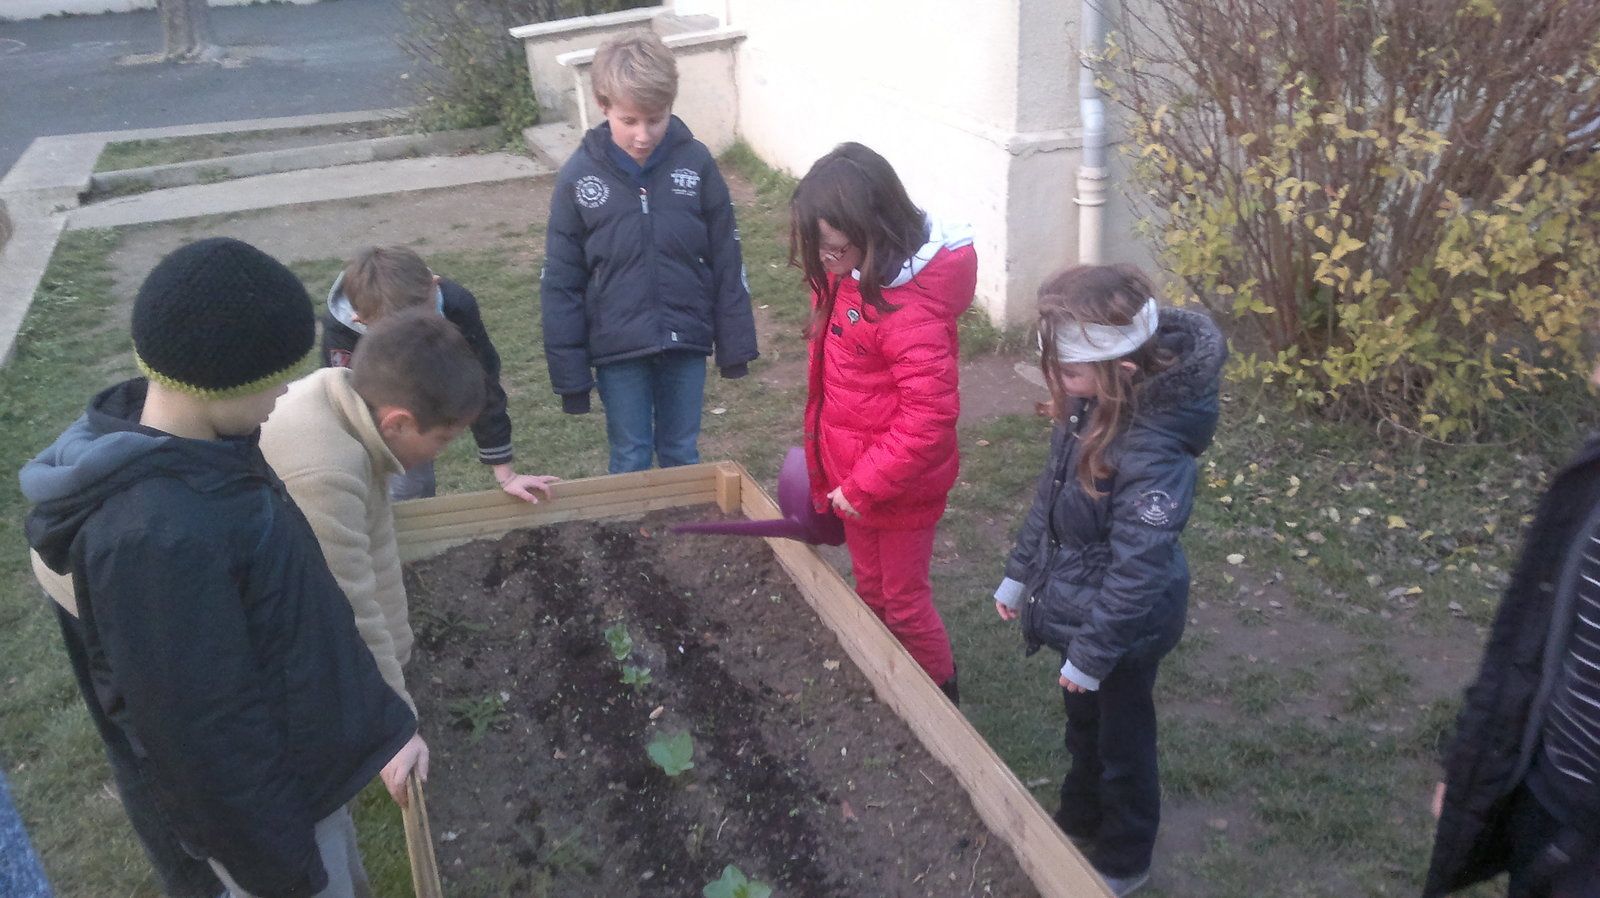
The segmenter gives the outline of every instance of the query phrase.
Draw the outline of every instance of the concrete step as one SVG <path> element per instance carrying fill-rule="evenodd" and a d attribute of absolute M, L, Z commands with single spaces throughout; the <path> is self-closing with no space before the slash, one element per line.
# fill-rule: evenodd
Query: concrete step
<path fill-rule="evenodd" d="M 90 193 L 105 193 L 124 185 L 143 185 L 158 189 L 214 182 L 219 177 L 234 178 L 428 155 L 445 155 L 499 143 L 501 131 L 497 126 L 465 130 L 408 134 L 338 141 L 328 143 L 261 151 L 97 173 L 90 176 Z"/>
<path fill-rule="evenodd" d="M 525 157 L 502 153 L 454 157 L 433 157 L 374 162 L 262 175 L 224 182 L 167 189 L 111 200 L 69 212 L 67 229 L 101 228 L 240 212 L 256 209 L 534 177 L 550 174 L 553 169 Z"/>
<path fill-rule="evenodd" d="M 578 149 L 584 132 L 575 124 L 568 121 L 557 121 L 533 126 L 522 131 L 525 144 L 534 157 L 553 170 L 557 170 Z"/>

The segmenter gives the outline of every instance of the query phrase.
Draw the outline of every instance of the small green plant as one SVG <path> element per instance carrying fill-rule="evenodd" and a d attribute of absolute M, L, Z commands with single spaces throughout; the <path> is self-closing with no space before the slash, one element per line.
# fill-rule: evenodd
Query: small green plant
<path fill-rule="evenodd" d="M 670 777 L 676 777 L 694 766 L 692 759 L 694 752 L 694 744 L 691 735 L 685 731 L 670 735 L 658 733 L 647 746 L 647 755 Z"/>
<path fill-rule="evenodd" d="M 633 686 L 637 690 L 649 684 L 653 679 L 650 667 L 627 665 L 623 667 L 622 684 Z"/>
<path fill-rule="evenodd" d="M 448 709 L 455 724 L 466 727 L 470 730 L 469 742 L 476 745 L 483 736 L 505 713 L 505 694 L 491 694 L 481 698 L 460 700 L 451 704 Z"/>
<path fill-rule="evenodd" d="M 633 646 L 633 642 L 625 624 L 619 623 L 605 629 L 604 635 L 615 661 L 621 662 L 627 659 L 631 653 Z"/>
<path fill-rule="evenodd" d="M 412 611 L 411 616 L 417 641 L 426 648 L 433 648 L 448 642 L 459 636 L 487 631 L 487 625 L 453 611 L 439 611 L 429 608 L 417 608 Z"/>
<path fill-rule="evenodd" d="M 705 898 L 770 898 L 773 891 L 771 886 L 750 879 L 734 865 L 727 865 L 723 870 L 720 878 L 706 885 L 701 893 Z"/>

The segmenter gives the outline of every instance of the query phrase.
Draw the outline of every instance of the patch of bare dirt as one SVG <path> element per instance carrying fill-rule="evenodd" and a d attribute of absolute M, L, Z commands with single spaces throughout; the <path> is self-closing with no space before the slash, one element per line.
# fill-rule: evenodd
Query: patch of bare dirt
<path fill-rule="evenodd" d="M 673 536 L 664 529 L 671 521 L 716 515 L 712 509 L 650 514 L 639 521 L 569 522 L 470 544 L 410 567 L 408 577 L 419 641 L 409 677 L 433 749 L 429 809 L 447 887 L 455 895 L 691 896 L 731 863 L 785 895 L 894 898 L 1037 894 L 1006 848 L 982 826 L 964 790 L 893 713 L 874 699 L 870 685 L 811 611 L 762 541 Z M 657 736 L 687 732 L 693 737 L 693 767 L 674 779 L 650 760 L 645 747 Z M 631 667 L 639 684 L 629 686 L 619 676 Z"/>

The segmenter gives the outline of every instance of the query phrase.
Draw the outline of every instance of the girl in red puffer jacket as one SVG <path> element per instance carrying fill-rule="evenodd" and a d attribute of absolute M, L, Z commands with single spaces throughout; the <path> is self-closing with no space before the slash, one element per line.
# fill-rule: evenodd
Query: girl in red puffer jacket
<path fill-rule="evenodd" d="M 830 509 L 842 517 L 859 595 L 953 702 L 957 697 L 955 667 L 946 629 L 932 601 L 930 569 L 935 529 L 958 473 L 957 420 L 959 410 L 957 317 L 972 303 L 976 279 L 976 257 L 969 228 L 934 221 L 912 203 L 888 161 L 863 145 L 845 142 L 817 161 L 797 186 L 791 200 L 791 263 L 802 269 L 812 292 L 805 438 L 813 501 L 819 511 Z"/>

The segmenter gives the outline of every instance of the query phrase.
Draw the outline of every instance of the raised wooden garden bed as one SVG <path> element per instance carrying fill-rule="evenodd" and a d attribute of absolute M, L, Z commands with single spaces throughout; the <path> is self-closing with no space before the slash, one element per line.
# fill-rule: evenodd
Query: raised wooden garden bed
<path fill-rule="evenodd" d="M 718 463 L 559 483 L 551 500 L 530 506 L 493 491 L 403 503 L 395 508 L 401 553 L 406 562 L 419 562 L 411 576 L 431 577 L 438 583 L 412 583 L 419 597 L 414 599 L 413 617 L 418 629 L 420 658 L 413 661 L 414 672 L 408 675 L 431 737 L 453 724 L 461 730 L 470 715 L 444 713 L 447 705 L 428 693 L 444 691 L 466 672 L 470 675 L 474 659 L 450 655 L 451 650 L 439 651 L 440 633 L 472 626 L 470 614 L 483 597 L 463 598 L 470 586 L 460 575 L 467 571 L 475 581 L 470 588 L 509 586 L 522 568 L 533 565 L 532 581 L 518 583 L 518 589 L 549 581 L 549 573 L 537 567 L 560 555 L 570 567 L 592 541 L 614 572 L 621 563 L 636 577 L 654 577 L 654 567 L 636 568 L 637 540 L 652 541 L 651 550 L 672 540 L 680 557 L 685 555 L 681 541 L 695 540 L 699 546 L 759 546 L 748 541 L 724 538 L 714 544 L 709 537 L 668 537 L 659 531 L 664 522 L 659 514 L 641 521 L 639 515 L 695 506 L 716 506 L 722 513 L 764 519 L 779 517 L 777 506 L 738 464 Z M 863 687 L 854 687 L 868 705 L 861 720 L 870 721 L 876 709 L 887 707 L 921 744 L 932 759 L 943 764 L 970 802 L 989 833 L 973 832 L 953 852 L 960 855 L 960 875 L 947 857 L 918 872 L 911 870 L 874 880 L 876 888 L 908 895 L 982 895 L 985 879 L 994 876 L 995 889 L 989 893 L 1008 895 L 1004 871 L 990 873 L 990 865 L 1008 845 L 1021 871 L 1044 898 L 1102 898 L 1108 894 L 1097 876 L 991 748 L 927 678 L 842 579 L 812 548 L 789 540 L 769 540 L 772 554 L 793 584 L 793 589 L 859 671 L 839 670 L 830 638 L 824 646 L 813 638 L 801 637 L 798 645 L 788 646 L 785 639 L 773 640 L 771 631 L 746 637 L 790 654 L 788 662 L 808 685 L 786 696 L 782 684 L 775 689 L 760 685 L 780 705 L 803 705 L 802 691 L 822 697 L 822 701 L 848 701 L 830 696 L 845 696 L 850 683 L 864 679 L 877 701 L 872 704 Z M 528 852 L 561 853 L 573 863 L 593 863 L 594 850 L 603 858 L 606 847 L 589 845 L 590 859 L 557 841 L 592 837 L 600 819 L 563 823 L 559 832 L 532 825 L 533 816 L 543 811 L 540 778 L 550 784 L 552 751 L 557 761 L 582 765 L 581 754 L 598 767 L 609 750 L 591 735 L 561 724 L 557 746 L 527 744 L 513 771 L 483 770 L 481 778 L 468 780 L 458 771 L 453 781 L 439 775 L 440 760 L 449 765 L 450 758 L 437 759 L 432 792 L 436 818 L 429 834 L 426 820 L 414 813 L 408 814 L 408 838 L 420 898 L 435 895 L 431 871 L 442 861 L 449 880 L 458 881 L 448 866 L 462 856 L 459 850 L 475 834 L 463 831 L 462 816 L 475 800 L 483 802 L 484 814 L 509 813 L 525 824 Z M 733 830 L 748 822 L 727 796 L 768 790 L 740 781 L 731 755 L 744 752 L 741 738 L 729 737 L 708 745 L 704 739 L 695 743 L 699 769 L 670 784 L 660 771 L 625 770 L 613 762 L 609 769 L 610 783 L 602 775 L 602 790 L 623 793 L 628 801 L 612 801 L 611 818 L 638 795 L 640 817 L 650 814 L 664 792 L 668 800 L 686 799 L 704 815 L 707 806 Z M 818 744 L 803 746 L 816 756 L 829 755 L 828 760 L 807 774 L 814 797 L 784 799 L 795 806 L 789 815 L 814 814 L 861 831 L 873 825 L 872 814 L 879 814 L 893 834 L 896 820 L 903 830 L 934 813 L 926 808 L 899 807 L 897 817 L 881 809 L 886 791 L 882 784 L 872 785 L 872 759 L 847 756 L 824 734 L 810 737 Z M 506 698 L 497 703 L 493 691 L 484 694 L 496 713 L 473 719 L 473 744 L 492 726 L 497 730 L 501 746 L 518 745 L 524 722 L 530 734 L 546 715 L 558 723 L 567 716 L 613 711 L 648 726 L 671 730 L 682 705 L 703 702 L 675 692 L 676 701 L 663 701 L 646 723 L 640 709 L 648 713 L 655 697 L 640 705 L 653 687 L 633 688 L 617 685 L 614 676 L 586 684 L 572 684 L 570 696 L 543 694 L 523 718 L 501 712 Z M 649 620 L 643 615 L 630 620 L 639 635 L 673 633 L 666 646 L 693 659 L 697 644 L 683 645 L 687 633 L 710 654 L 723 651 L 760 654 L 761 649 L 739 643 L 743 625 L 685 626 Z M 771 855 L 766 866 L 782 866 L 791 883 L 812 881 L 809 877 L 838 882 L 861 882 L 852 872 L 841 873 L 838 856 L 814 862 L 815 871 L 788 869 L 808 864 L 809 836 L 776 833 L 761 836 L 763 842 L 782 843 L 784 839 L 798 840 Z M 515 676 L 519 662 L 533 669 L 555 649 L 571 648 L 573 654 L 596 651 L 609 663 L 605 645 L 586 634 L 582 642 L 598 642 L 592 649 L 574 645 L 571 635 L 530 633 L 523 627 L 523 655 L 483 653 L 482 663 L 510 667 Z M 660 812 L 675 815 L 677 830 L 692 829 L 687 841 L 695 847 L 728 845 L 720 825 L 700 831 L 691 812 L 675 807 Z M 663 866 L 659 880 L 651 870 L 633 887 L 636 894 L 699 894 L 698 883 L 689 891 Z M 767 614 L 808 614 L 777 605 L 782 597 L 761 592 L 737 611 L 754 627 Z M 627 518 L 628 524 L 604 523 L 561 537 L 559 528 L 544 532 L 506 536 L 516 531 L 569 521 L 601 521 L 608 518 Z M 751 583 L 770 582 L 770 559 L 756 559 L 747 552 L 735 565 L 750 568 Z M 686 663 L 682 658 L 635 656 L 639 664 L 654 664 L 659 674 Z M 713 711 L 725 734 L 753 724 L 732 720 L 730 707 Z M 647 826 L 634 830 L 634 841 L 676 838 L 681 832 L 654 832 Z M 513 788 L 479 789 L 490 784 L 480 780 L 507 779 L 509 775 L 532 779 Z M 932 767 L 933 777 L 920 770 L 929 790 L 938 788 L 935 780 L 949 779 Z M 460 558 L 457 565 L 432 574 L 425 565 Z M 528 894 L 539 894 L 540 883 L 506 883 Z M 676 561 L 678 571 L 693 570 L 696 556 Z M 583 591 L 569 589 L 568 617 Z M 429 606 L 428 594 L 447 595 L 450 600 Z M 486 676 L 471 687 L 481 691 L 496 680 Z M 437 559 L 445 550 L 471 543 L 471 547 Z M 716 583 L 744 582 L 740 571 Z M 724 575 L 707 570 L 704 586 Z M 773 869 L 746 869 L 746 873 L 776 875 Z M 572 571 L 573 584 L 592 574 Z M 797 898 L 792 890 L 779 888 L 781 898 Z M 453 817 L 446 824 L 444 807 L 453 805 Z M 727 862 L 740 865 L 746 858 L 728 855 Z M 545 617 L 554 629 L 561 612 Z M 457 791 L 470 789 L 475 795 L 458 799 Z M 536 652 L 530 649 L 539 638 L 548 640 Z M 713 561 L 708 547 L 706 566 L 729 563 Z M 776 717 L 752 725 L 773 727 Z M 920 801 L 934 801 L 936 792 L 926 792 Z M 884 858 L 863 862 L 884 867 Z M 512 846 L 515 840 L 500 839 L 499 845 Z M 721 857 L 716 848 L 706 848 L 711 856 Z M 459 709 L 464 703 L 458 700 L 448 707 Z M 696 772 L 709 779 L 695 782 Z M 807 755 L 798 748 L 792 757 Z M 419 618 L 417 605 L 427 610 Z M 597 805 L 607 796 L 595 795 Z M 836 856 L 842 848 L 828 849 Z"/>

